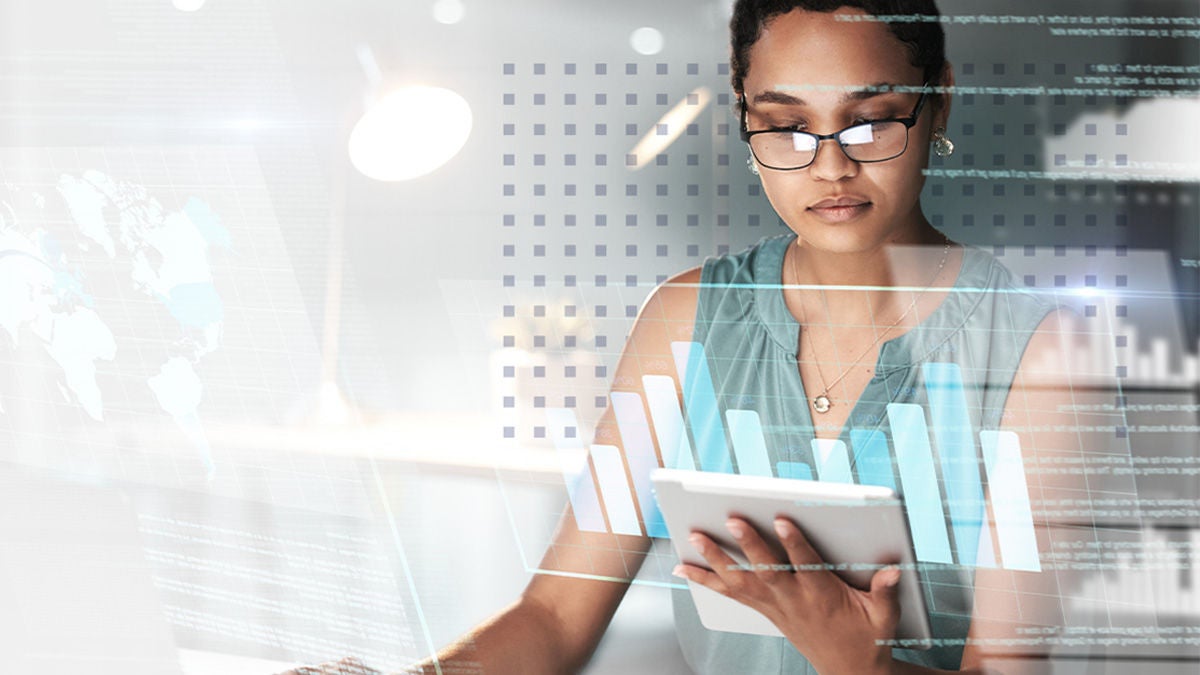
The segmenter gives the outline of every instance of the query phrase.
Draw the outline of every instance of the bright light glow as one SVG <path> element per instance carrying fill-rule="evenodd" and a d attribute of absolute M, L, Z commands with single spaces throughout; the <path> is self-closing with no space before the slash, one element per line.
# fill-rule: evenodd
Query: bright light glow
<path fill-rule="evenodd" d="M 630 152 L 634 157 L 633 163 L 626 165 L 633 169 L 639 169 L 652 161 L 654 157 L 666 150 L 700 114 L 711 100 L 711 91 L 706 87 L 701 86 L 696 88 L 670 110 L 644 135 Z"/>
<path fill-rule="evenodd" d="M 1074 293 L 1078 296 L 1086 298 L 1098 297 L 1102 294 L 1099 289 L 1095 287 L 1082 287 L 1074 289 Z"/>
<path fill-rule="evenodd" d="M 463 19 L 465 12 L 465 8 L 461 0 L 436 0 L 432 8 L 432 13 L 435 20 L 440 23 L 449 25 L 458 23 Z"/>
<path fill-rule="evenodd" d="M 640 27 L 632 32 L 630 36 L 630 43 L 633 49 L 640 54 L 647 55 L 655 55 L 662 51 L 664 44 L 664 38 L 661 32 L 656 29 L 649 27 Z"/>
<path fill-rule="evenodd" d="M 458 93 L 442 88 L 423 86 L 411 86 L 399 90 L 383 98 L 359 120 L 351 133 L 348 145 L 349 156 L 354 167 L 368 177 L 382 181 L 403 181 L 431 173 L 455 156 L 467 141 L 472 127 L 472 114 L 468 104 Z"/>
<path fill-rule="evenodd" d="M 252 118 L 243 118 L 245 119 L 234 120 L 229 124 L 235 129 L 243 131 L 253 131 L 258 130 L 264 127 L 264 123 L 260 120 Z"/>
<path fill-rule="evenodd" d="M 197 11 L 205 5 L 206 0 L 172 0 L 172 5 L 177 9 L 186 12 L 192 12 Z"/>

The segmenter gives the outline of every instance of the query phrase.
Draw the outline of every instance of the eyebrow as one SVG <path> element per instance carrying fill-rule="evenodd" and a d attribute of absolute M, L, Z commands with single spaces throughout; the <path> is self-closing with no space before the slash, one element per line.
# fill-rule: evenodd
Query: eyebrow
<path fill-rule="evenodd" d="M 753 104 L 774 104 L 798 106 L 807 106 L 808 102 L 788 92 L 790 91 L 815 88 L 811 86 L 793 85 L 777 85 L 775 89 L 761 92 L 753 97 Z M 891 93 L 903 93 L 895 91 L 898 88 L 904 86 L 886 82 L 882 82 L 850 89 L 841 96 L 838 103 L 845 103 L 865 100 Z"/>

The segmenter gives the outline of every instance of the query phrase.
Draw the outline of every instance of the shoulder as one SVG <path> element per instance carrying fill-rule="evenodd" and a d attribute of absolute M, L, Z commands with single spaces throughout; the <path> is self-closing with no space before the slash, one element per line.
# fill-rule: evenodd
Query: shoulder
<path fill-rule="evenodd" d="M 703 267 L 697 266 L 675 274 L 654 288 L 643 303 L 635 325 L 657 320 L 690 321 L 694 319 L 703 273 Z"/>
<path fill-rule="evenodd" d="M 965 293 L 965 300 L 974 295 L 974 312 L 983 315 L 990 323 L 1000 323 L 1020 333 L 1036 332 L 1048 317 L 1060 310 L 1060 306 L 1051 297 L 1028 286 L 994 255 L 977 247 L 967 245 L 964 249 L 963 268 L 958 285 Z"/>
<path fill-rule="evenodd" d="M 795 234 L 788 233 L 766 237 L 756 243 L 740 251 L 707 258 L 702 266 L 704 283 L 721 284 L 755 283 L 764 281 L 764 277 L 777 281 L 777 274 L 788 246 L 795 238 Z"/>

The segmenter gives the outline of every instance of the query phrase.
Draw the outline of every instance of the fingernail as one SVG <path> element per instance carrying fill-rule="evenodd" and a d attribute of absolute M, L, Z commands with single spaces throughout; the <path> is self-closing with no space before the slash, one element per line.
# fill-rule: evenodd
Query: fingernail
<path fill-rule="evenodd" d="M 888 587 L 892 587 L 898 584 L 901 574 L 900 569 L 893 566 L 885 569 L 888 575 L 884 580 L 884 585 Z"/>
<path fill-rule="evenodd" d="M 696 534 L 691 534 L 688 538 L 689 543 L 698 551 L 702 549 L 703 543 L 703 538 Z"/>
<path fill-rule="evenodd" d="M 683 565 L 676 565 L 672 571 L 672 575 L 685 579 L 687 579 L 686 571 Z"/>
<path fill-rule="evenodd" d="M 735 538 L 740 539 L 745 535 L 745 528 L 741 522 L 734 520 L 727 520 L 726 526 L 728 530 Z"/>
<path fill-rule="evenodd" d="M 790 528 L 786 522 L 781 519 L 774 520 L 774 527 L 775 531 L 780 538 L 783 539 L 787 538 L 790 533 Z"/>

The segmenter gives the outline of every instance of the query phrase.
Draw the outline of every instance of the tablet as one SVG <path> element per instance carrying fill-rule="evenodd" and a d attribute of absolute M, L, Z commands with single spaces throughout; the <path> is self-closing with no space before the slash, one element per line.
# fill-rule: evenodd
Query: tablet
<path fill-rule="evenodd" d="M 869 588 L 870 579 L 881 566 L 898 563 L 902 571 L 899 587 L 901 614 L 896 637 L 905 648 L 928 649 L 932 636 L 903 503 L 893 490 L 884 487 L 656 468 L 650 477 L 675 549 L 683 562 L 707 568 L 707 564 L 686 539 L 695 529 L 707 534 L 741 564 L 747 561 L 724 525 L 731 514 L 751 522 L 784 563 L 787 559 L 773 531 L 773 520 L 780 515 L 795 522 L 821 557 L 846 583 L 861 589 Z M 703 625 L 712 630 L 778 636 L 782 633 L 764 615 L 747 606 L 691 581 L 687 582 Z"/>

